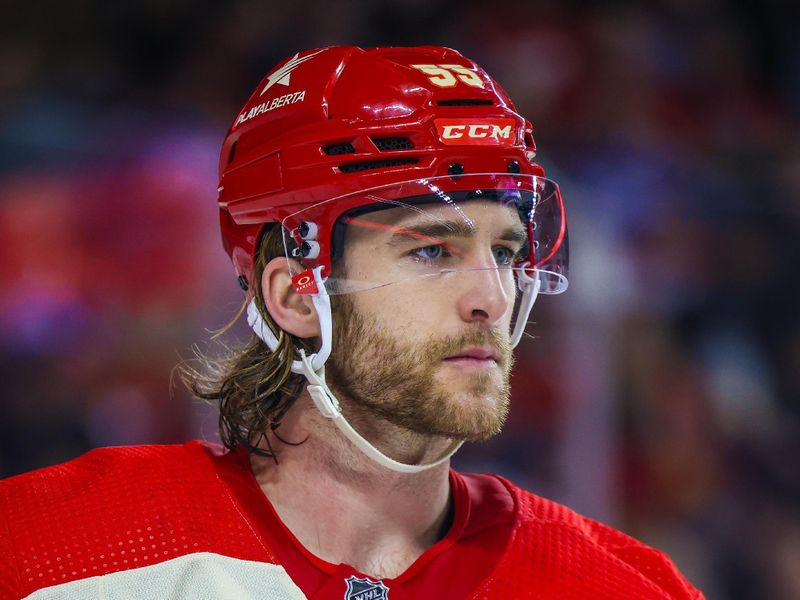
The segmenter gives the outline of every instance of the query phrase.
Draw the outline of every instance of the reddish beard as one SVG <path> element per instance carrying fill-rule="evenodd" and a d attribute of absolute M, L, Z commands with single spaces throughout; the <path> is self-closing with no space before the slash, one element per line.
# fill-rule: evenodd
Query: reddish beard
<path fill-rule="evenodd" d="M 509 402 L 509 378 L 513 357 L 508 335 L 487 327 L 472 328 L 457 336 L 428 339 L 422 343 L 403 344 L 401 340 L 383 333 L 375 324 L 377 320 L 361 313 L 348 296 L 333 297 L 335 304 L 333 327 L 333 351 L 326 368 L 329 383 L 335 393 L 393 424 L 417 433 L 471 441 L 483 441 L 498 433 L 506 419 Z M 490 371 L 477 370 L 450 384 L 443 383 L 440 378 L 444 358 L 457 354 L 468 346 L 492 347 L 498 354 L 498 368 Z"/>

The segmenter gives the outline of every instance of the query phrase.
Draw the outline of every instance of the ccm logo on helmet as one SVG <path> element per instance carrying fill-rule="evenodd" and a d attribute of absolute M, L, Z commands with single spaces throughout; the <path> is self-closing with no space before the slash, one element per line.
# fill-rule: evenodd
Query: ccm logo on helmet
<path fill-rule="evenodd" d="M 514 119 L 508 118 L 475 118 L 471 119 L 435 119 L 434 121 L 439 138 L 444 145 L 489 145 L 512 146 L 516 143 L 516 128 Z"/>

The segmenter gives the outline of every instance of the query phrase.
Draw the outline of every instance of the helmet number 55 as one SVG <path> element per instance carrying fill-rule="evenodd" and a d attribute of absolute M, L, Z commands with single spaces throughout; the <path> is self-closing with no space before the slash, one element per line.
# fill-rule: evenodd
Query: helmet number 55
<path fill-rule="evenodd" d="M 440 87 L 454 87 L 460 81 L 473 87 L 484 88 L 484 83 L 477 73 L 465 66 L 454 64 L 414 64 L 410 66 L 419 70 L 428 75 L 431 83 Z"/>

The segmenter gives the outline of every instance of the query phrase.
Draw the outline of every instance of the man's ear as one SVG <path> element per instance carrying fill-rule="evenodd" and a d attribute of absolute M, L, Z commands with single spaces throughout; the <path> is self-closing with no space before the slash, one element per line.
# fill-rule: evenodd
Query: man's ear
<path fill-rule="evenodd" d="M 296 273 L 303 270 L 301 265 L 296 261 L 282 257 L 276 257 L 266 264 L 261 279 L 262 292 L 266 307 L 276 324 L 286 332 L 301 338 L 319 337 L 320 333 L 320 328 L 318 316 L 310 296 L 297 293 L 292 283 L 292 272 Z"/>

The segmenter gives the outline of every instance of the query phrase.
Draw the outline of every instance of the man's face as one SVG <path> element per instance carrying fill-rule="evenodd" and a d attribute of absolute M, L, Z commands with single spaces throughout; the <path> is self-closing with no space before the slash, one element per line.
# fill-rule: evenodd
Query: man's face
<path fill-rule="evenodd" d="M 515 297 L 515 280 L 510 267 L 525 235 L 515 209 L 492 202 L 472 201 L 463 203 L 456 213 L 448 206 L 427 207 L 423 212 L 392 208 L 367 215 L 348 227 L 344 258 L 348 281 L 394 283 L 334 298 L 333 352 L 328 364 L 328 378 L 333 390 L 392 423 L 415 432 L 475 441 L 486 439 L 500 431 L 508 410 L 509 376 L 513 360 L 509 332 Z"/>

